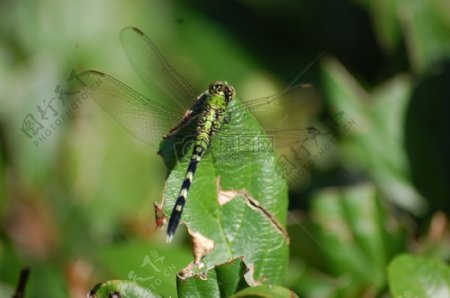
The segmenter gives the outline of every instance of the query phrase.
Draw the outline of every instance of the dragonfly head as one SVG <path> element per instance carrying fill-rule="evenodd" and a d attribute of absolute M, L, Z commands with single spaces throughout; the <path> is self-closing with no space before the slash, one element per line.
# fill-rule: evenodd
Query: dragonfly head
<path fill-rule="evenodd" d="M 234 87 L 230 85 L 225 81 L 215 81 L 210 84 L 209 88 L 209 92 L 211 96 L 218 95 L 223 96 L 225 99 L 226 103 L 230 102 L 235 96 L 236 94 Z"/>

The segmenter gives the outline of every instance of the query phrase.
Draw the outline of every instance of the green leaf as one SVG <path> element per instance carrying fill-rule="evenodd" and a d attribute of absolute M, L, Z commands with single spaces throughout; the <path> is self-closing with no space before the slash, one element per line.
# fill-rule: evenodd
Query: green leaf
<path fill-rule="evenodd" d="M 391 257 L 404 249 L 406 237 L 405 229 L 392 217 L 387 215 L 378 193 L 373 185 L 367 184 L 342 188 L 328 188 L 316 193 L 312 199 L 311 214 L 312 222 L 302 226 L 296 225 L 289 226 L 292 239 L 291 254 L 300 256 L 306 263 L 295 262 L 297 271 L 299 267 L 304 266 L 296 279 L 290 280 L 287 286 L 306 296 L 333 297 L 332 292 L 338 297 L 360 297 L 368 289 L 382 291 L 386 285 L 385 269 Z"/>
<path fill-rule="evenodd" d="M 385 50 L 392 54 L 400 45 L 401 39 L 400 21 L 398 18 L 398 13 L 401 6 L 398 0 L 379 0 L 377 1 L 370 1 L 369 6 L 371 11 L 372 17 L 374 23 L 375 31 L 381 44 Z"/>
<path fill-rule="evenodd" d="M 388 268 L 388 274 L 391 293 L 393 297 L 414 297 L 427 298 L 450 297 L 450 267 L 444 263 L 435 259 L 419 256 L 414 256 L 405 254 L 397 257 L 391 262 Z"/>
<path fill-rule="evenodd" d="M 135 283 L 130 281 L 112 280 L 107 282 L 96 285 L 90 292 L 88 298 L 118 298 L 122 297 L 131 298 L 157 298 L 163 296 L 156 294 L 150 290 L 140 286 Z"/>
<path fill-rule="evenodd" d="M 276 169 L 276 159 L 273 151 L 267 150 L 245 151 L 238 147 L 243 141 L 229 142 L 231 138 L 245 137 L 257 142 L 261 138 L 267 138 L 262 129 L 253 116 L 241 106 L 237 99 L 230 104 L 237 107 L 236 111 L 213 139 L 210 151 L 205 156 L 200 163 L 192 185 L 182 219 L 194 240 L 195 261 L 199 263 L 202 256 L 203 272 L 216 266 L 230 261 L 238 257 L 243 257 L 246 264 L 253 271 L 248 280 L 250 285 L 257 281 L 272 283 L 281 283 L 287 266 L 288 250 L 288 238 L 284 226 L 287 214 L 287 183 Z M 160 152 L 169 168 L 174 167 L 168 178 L 164 196 L 163 211 L 169 216 L 181 186 L 189 161 L 191 150 L 186 150 L 187 154 L 177 162 L 175 154 L 181 150 L 173 150 L 171 146 L 185 146 L 186 141 L 178 142 L 172 140 L 164 142 Z M 210 253 L 205 246 L 208 242 L 215 247 Z M 245 135 L 239 135 L 244 131 L 253 133 Z"/>
<path fill-rule="evenodd" d="M 377 205 L 375 192 L 374 188 L 368 185 L 338 190 L 331 189 L 321 192 L 314 196 L 312 216 L 319 228 L 317 233 L 318 239 L 326 253 L 327 263 L 333 274 L 353 273 L 354 278 L 363 282 L 373 283 L 379 287 L 383 284 L 383 268 L 387 262 L 383 244 L 383 236 L 381 211 Z"/>
<path fill-rule="evenodd" d="M 406 1 L 399 6 L 398 14 L 402 24 L 406 38 L 406 43 L 409 55 L 413 68 L 417 71 L 422 72 L 428 69 L 435 63 L 443 59 L 450 57 L 450 22 L 448 1 L 444 0 L 437 0 L 433 1 Z"/>
<path fill-rule="evenodd" d="M 288 297 L 292 298 L 299 297 L 295 293 L 290 290 L 280 286 L 274 285 L 261 285 L 256 287 L 247 288 L 239 292 L 232 296 L 232 298 L 254 297 L 269 298 L 284 298 Z"/>
<path fill-rule="evenodd" d="M 410 97 L 411 85 L 409 78 L 405 76 L 398 76 L 385 83 L 376 89 L 370 94 L 363 90 L 347 70 L 337 61 L 333 59 L 327 59 L 324 64 L 323 76 L 328 100 L 333 111 L 340 111 L 344 112 L 344 117 L 336 117 L 335 121 L 341 126 L 345 128 L 345 133 L 340 146 L 344 163 L 347 167 L 362 169 L 383 189 L 387 197 L 398 205 L 414 213 L 419 214 L 425 210 L 425 201 L 412 185 L 411 180 L 411 172 L 404 147 L 404 137 L 402 127 Z"/>
<path fill-rule="evenodd" d="M 241 289 L 248 287 L 248 285 L 245 281 L 244 276 L 247 270 L 246 266 L 242 261 L 242 259 L 237 259 L 232 262 L 217 266 L 213 269 L 208 271 L 206 279 L 199 276 L 190 277 L 186 279 L 178 276 L 177 280 L 178 290 L 179 297 L 229 297 Z"/>
<path fill-rule="evenodd" d="M 370 1 L 369 8 L 374 23 L 375 31 L 381 44 L 385 50 L 391 54 L 401 46 L 402 42 L 402 34 L 405 42 L 409 58 L 413 68 L 418 72 L 422 72 L 440 60 L 450 57 L 450 22 L 448 1 L 444 0 L 424 1 L 382 0 Z"/>
<path fill-rule="evenodd" d="M 450 150 L 450 144 L 442 136 L 447 135 L 450 124 L 450 107 L 448 83 L 450 82 L 450 60 L 446 63 L 441 65 L 441 69 L 438 71 L 434 70 L 429 72 L 417 81 L 413 93 L 405 120 L 405 146 L 412 171 L 413 180 L 415 185 L 422 195 L 426 198 L 430 205 L 430 210 L 441 210 L 445 213 L 450 214 L 450 206 L 448 198 L 450 197 L 450 174 L 448 170 L 450 167 L 450 161 L 448 153 Z M 450 249 L 446 248 L 449 254 Z"/>

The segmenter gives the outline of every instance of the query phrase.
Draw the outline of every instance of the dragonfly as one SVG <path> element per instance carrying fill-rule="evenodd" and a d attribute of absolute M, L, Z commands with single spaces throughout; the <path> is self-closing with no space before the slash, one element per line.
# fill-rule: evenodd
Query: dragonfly
<path fill-rule="evenodd" d="M 162 140 L 175 136 L 190 126 L 194 126 L 193 139 L 193 144 L 187 169 L 169 219 L 167 230 L 167 242 L 171 241 L 179 225 L 192 183 L 199 164 L 204 156 L 210 149 L 212 137 L 220 136 L 222 126 L 226 125 L 230 118 L 242 108 L 252 112 L 259 111 L 263 118 L 270 119 L 273 112 L 283 106 L 282 99 L 296 91 L 312 88 L 310 85 L 293 83 L 280 93 L 273 95 L 246 101 L 242 101 L 242 105 L 232 105 L 236 98 L 236 89 L 226 81 L 212 81 L 207 90 L 199 94 L 166 60 L 150 38 L 140 30 L 134 27 L 126 27 L 121 31 L 120 38 L 128 58 L 135 71 L 148 90 L 148 95 L 144 96 L 113 77 L 96 70 L 88 70 L 79 74 L 79 78 L 83 85 L 92 91 L 91 96 L 98 105 L 105 110 L 126 129 L 139 139 L 152 146 L 159 148 Z M 306 131 L 307 135 L 311 135 L 311 128 L 300 129 L 272 130 L 273 134 L 283 136 L 281 144 L 288 145 L 298 141 L 299 135 Z"/>

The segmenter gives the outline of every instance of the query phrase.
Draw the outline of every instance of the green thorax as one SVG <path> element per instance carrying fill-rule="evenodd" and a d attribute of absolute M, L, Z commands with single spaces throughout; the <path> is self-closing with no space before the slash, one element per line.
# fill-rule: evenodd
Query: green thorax
<path fill-rule="evenodd" d="M 220 129 L 224 121 L 226 109 L 230 101 L 234 99 L 235 93 L 234 88 L 226 82 L 216 81 L 210 84 L 208 91 L 204 93 L 207 97 L 205 101 L 204 106 L 198 120 L 197 131 L 196 145 L 206 148 L 209 144 L 211 136 Z"/>

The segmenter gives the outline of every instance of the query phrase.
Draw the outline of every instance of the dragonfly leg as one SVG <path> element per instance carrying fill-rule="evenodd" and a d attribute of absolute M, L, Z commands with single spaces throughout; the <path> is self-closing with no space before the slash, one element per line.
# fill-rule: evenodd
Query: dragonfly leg
<path fill-rule="evenodd" d="M 169 133 L 164 136 L 164 138 L 167 138 L 172 136 L 176 134 L 182 129 L 186 127 L 192 120 L 197 118 L 199 115 L 202 107 L 204 103 L 207 98 L 207 93 L 202 93 L 197 99 L 193 106 L 188 110 L 186 112 L 183 118 L 180 122 L 180 123 L 170 130 Z"/>
<path fill-rule="evenodd" d="M 231 115 L 230 114 L 226 114 L 224 117 L 224 123 L 226 124 L 230 123 L 231 119 Z"/>
<path fill-rule="evenodd" d="M 181 129 L 186 127 L 191 121 L 192 119 L 196 118 L 196 116 L 192 117 L 192 110 L 188 110 L 181 121 L 174 127 L 165 135 L 164 134 L 164 138 L 167 138 L 172 136 L 178 133 Z"/>

